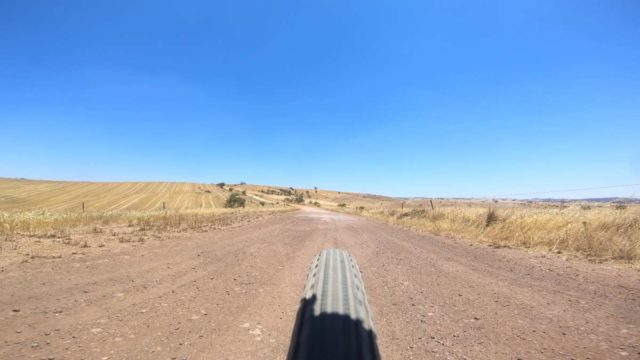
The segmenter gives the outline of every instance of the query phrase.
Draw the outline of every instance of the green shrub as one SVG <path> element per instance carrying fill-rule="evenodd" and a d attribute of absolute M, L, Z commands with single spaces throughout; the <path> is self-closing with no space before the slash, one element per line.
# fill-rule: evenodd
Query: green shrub
<path fill-rule="evenodd" d="M 237 208 L 241 207 L 244 208 L 245 206 L 246 200 L 239 195 L 240 194 L 232 193 L 227 199 L 224 205 L 227 208 Z"/>

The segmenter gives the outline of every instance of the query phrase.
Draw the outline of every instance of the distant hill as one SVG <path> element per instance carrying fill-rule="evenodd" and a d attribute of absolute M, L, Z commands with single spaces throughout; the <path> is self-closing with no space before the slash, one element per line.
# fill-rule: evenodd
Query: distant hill
<path fill-rule="evenodd" d="M 247 201 L 247 207 L 270 206 L 284 206 L 284 204 L 298 204 L 337 207 L 342 203 L 354 208 L 362 207 L 371 208 L 381 207 L 400 208 L 405 205 L 410 206 L 430 206 L 430 200 L 441 202 L 491 202 L 492 199 L 454 198 L 429 198 L 419 197 L 409 198 L 391 197 L 372 194 L 310 189 L 263 185 L 231 184 L 220 187 L 213 184 L 184 183 L 176 182 L 89 182 L 55 181 L 0 178 L 0 210 L 32 210 L 37 209 L 60 210 L 81 210 L 83 201 L 87 210 L 154 210 L 161 209 L 163 205 L 170 210 L 213 209 L 222 208 L 231 190 L 237 193 L 242 192 Z M 528 202 L 578 203 L 583 202 L 633 204 L 640 204 L 640 199 L 630 198 L 606 197 L 608 198 L 562 199 L 541 198 L 537 199 L 500 199 L 500 201 L 510 201 L 515 203 Z M 301 196 L 302 203 L 294 203 L 296 194 Z"/>

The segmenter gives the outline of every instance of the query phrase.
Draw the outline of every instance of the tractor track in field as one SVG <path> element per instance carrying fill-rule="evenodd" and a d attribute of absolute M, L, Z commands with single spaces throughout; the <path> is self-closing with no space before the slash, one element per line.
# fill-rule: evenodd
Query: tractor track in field
<path fill-rule="evenodd" d="M 285 358 L 307 271 L 315 255 L 325 248 L 342 247 L 354 256 L 362 272 L 382 359 L 640 359 L 640 272 L 634 267 L 617 264 L 598 264 L 512 249 L 496 249 L 447 238 L 418 234 L 357 217 L 313 209 L 304 209 L 234 227 L 189 235 L 178 240 L 152 241 L 135 247 L 4 266 L 0 271 L 0 358 L 39 358 L 72 359 L 80 358 L 207 359 L 272 359 Z"/>

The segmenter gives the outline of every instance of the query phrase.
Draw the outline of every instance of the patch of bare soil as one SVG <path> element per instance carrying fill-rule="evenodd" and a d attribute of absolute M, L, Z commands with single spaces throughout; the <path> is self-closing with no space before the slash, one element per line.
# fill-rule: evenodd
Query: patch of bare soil
<path fill-rule="evenodd" d="M 510 249 L 495 249 L 439 237 L 421 235 L 361 218 L 317 210 L 306 210 L 260 219 L 244 225 L 197 233 L 189 232 L 179 239 L 143 242 L 135 247 L 117 246 L 51 259 L 32 259 L 26 263 L 11 263 L 0 267 L 0 358 L 108 359 L 135 358 L 162 359 L 270 359 L 285 358 L 304 280 L 314 255 L 326 247 L 342 247 L 354 255 L 363 274 L 382 357 L 388 359 L 537 359 L 548 358 L 611 359 L 640 358 L 640 271 L 614 264 L 596 264 Z"/>

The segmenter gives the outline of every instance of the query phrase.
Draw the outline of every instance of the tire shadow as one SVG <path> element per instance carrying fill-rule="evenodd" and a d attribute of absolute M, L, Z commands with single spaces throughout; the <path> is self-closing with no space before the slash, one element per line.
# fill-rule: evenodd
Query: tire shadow
<path fill-rule="evenodd" d="M 317 316 L 312 312 L 316 301 L 316 294 L 309 299 L 303 298 L 297 314 L 287 358 L 289 360 L 372 360 L 379 360 L 380 356 L 376 340 L 375 332 L 371 329 L 366 329 L 361 320 L 353 319 L 348 315 L 323 313 Z"/>

